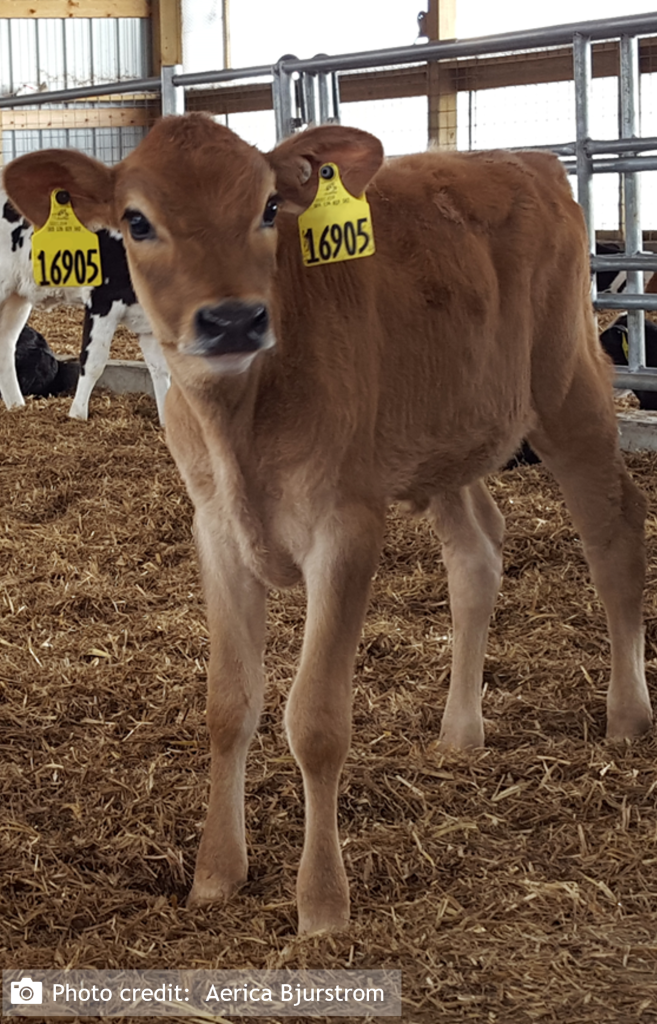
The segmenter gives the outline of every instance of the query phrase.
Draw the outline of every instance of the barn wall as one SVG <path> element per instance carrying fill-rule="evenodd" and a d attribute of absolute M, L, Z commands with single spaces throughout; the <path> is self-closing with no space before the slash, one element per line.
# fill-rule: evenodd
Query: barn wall
<path fill-rule="evenodd" d="M 152 43 L 150 18 L 0 18 L 0 95 L 19 95 L 147 77 L 152 73 Z M 146 131 L 145 124 L 118 125 L 114 127 L 89 127 L 89 109 L 136 107 L 133 98 L 86 102 L 80 113 L 78 125 L 74 114 L 66 118 L 74 127 L 38 128 L 18 131 L 2 128 L 2 157 L 4 163 L 28 151 L 52 146 L 76 147 L 106 162 L 117 162 L 138 143 Z M 75 111 L 75 105 L 68 103 L 57 107 Z M 24 116 L 29 117 L 29 110 L 23 109 Z"/>

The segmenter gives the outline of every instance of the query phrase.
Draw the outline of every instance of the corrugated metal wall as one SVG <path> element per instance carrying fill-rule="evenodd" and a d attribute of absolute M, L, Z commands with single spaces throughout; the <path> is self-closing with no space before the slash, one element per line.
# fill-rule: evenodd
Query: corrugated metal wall
<path fill-rule="evenodd" d="M 0 95 L 4 96 L 106 83 L 151 76 L 151 21 L 146 18 L 71 18 L 67 19 L 0 19 Z M 23 153 L 47 147 L 76 147 L 107 163 L 117 162 L 139 143 L 145 132 L 143 127 L 98 128 L 22 131 L 4 131 L 1 137 L 4 163 Z M 85 106 L 118 106 L 123 102 L 135 106 L 134 99 L 110 101 L 85 101 Z M 63 104 L 71 110 L 75 104 Z"/>

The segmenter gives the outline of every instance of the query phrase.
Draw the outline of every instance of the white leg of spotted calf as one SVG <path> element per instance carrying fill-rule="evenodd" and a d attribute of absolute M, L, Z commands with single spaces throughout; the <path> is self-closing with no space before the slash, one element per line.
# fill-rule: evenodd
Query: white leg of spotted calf
<path fill-rule="evenodd" d="M 204 587 L 210 636 L 210 655 L 208 677 L 207 723 L 211 746 L 211 778 L 208 814 L 197 858 L 193 887 L 189 899 L 191 905 L 213 902 L 229 897 L 247 878 L 247 859 L 244 818 L 244 781 L 247 750 L 259 718 L 263 692 L 263 656 L 265 629 L 265 590 L 244 565 L 230 537 L 220 535 L 214 517 L 196 513 L 195 530 Z"/>
<path fill-rule="evenodd" d="M 81 371 L 73 401 L 69 413 L 69 417 L 84 420 L 88 420 L 89 403 L 91 394 L 106 366 L 109 358 L 111 343 L 119 321 L 118 315 L 93 316 L 85 309 L 82 347 L 80 359 Z"/>
<path fill-rule="evenodd" d="M 166 360 L 159 343 L 153 334 L 140 334 L 139 339 L 140 347 L 151 376 L 160 424 L 164 424 L 164 402 L 170 383 L 170 376 Z"/>
<path fill-rule="evenodd" d="M 611 739 L 630 739 L 647 731 L 652 725 L 652 713 L 644 669 L 644 635 L 642 606 L 645 577 L 645 552 L 644 527 L 646 500 L 627 474 L 619 449 L 616 419 L 605 373 L 601 387 L 596 390 L 593 367 L 587 366 L 575 380 L 564 406 L 551 415 L 541 416 L 541 427 L 528 438 L 559 482 L 576 528 L 580 534 L 593 581 L 606 612 L 611 642 L 611 676 L 607 700 L 607 737 Z"/>
<path fill-rule="evenodd" d="M 482 746 L 484 742 L 484 730 L 481 703 L 483 668 L 489 625 L 501 579 L 504 519 L 482 481 L 456 493 L 436 496 L 431 503 L 430 514 L 435 528 L 442 542 L 443 559 L 447 570 L 453 630 L 453 646 L 451 681 L 441 727 L 440 742 L 443 747 L 459 749 Z"/>
<path fill-rule="evenodd" d="M 28 318 L 31 308 L 30 302 L 15 293 L 6 298 L 0 307 L 0 392 L 7 408 L 11 409 L 24 406 L 25 402 L 19 386 L 15 365 L 15 354 L 17 340 Z"/>
<path fill-rule="evenodd" d="M 304 847 L 297 879 L 299 930 L 303 933 L 343 929 L 349 921 L 349 890 L 340 849 L 337 822 L 338 784 L 350 743 L 353 664 L 367 606 L 371 580 L 379 558 L 384 520 L 366 510 L 337 514 L 317 533 L 313 548 L 303 567 L 308 597 L 306 628 L 299 670 L 290 694 L 285 716 L 288 739 L 303 776 L 306 818 Z"/>

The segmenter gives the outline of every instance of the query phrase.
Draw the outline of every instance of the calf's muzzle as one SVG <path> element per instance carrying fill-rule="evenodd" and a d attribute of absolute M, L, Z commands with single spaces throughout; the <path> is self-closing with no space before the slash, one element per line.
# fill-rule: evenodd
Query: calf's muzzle
<path fill-rule="evenodd" d="M 266 306 L 260 303 L 254 303 L 235 300 L 228 300 L 217 305 L 201 307 L 195 314 L 195 341 L 191 350 L 192 354 L 207 356 L 254 353 L 270 345 L 269 316 Z"/>

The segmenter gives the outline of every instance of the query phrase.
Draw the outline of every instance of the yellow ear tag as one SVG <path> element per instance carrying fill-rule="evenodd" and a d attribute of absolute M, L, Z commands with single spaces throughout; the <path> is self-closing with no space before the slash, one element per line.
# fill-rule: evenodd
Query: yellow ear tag
<path fill-rule="evenodd" d="M 629 345 L 627 332 L 622 331 L 622 348 L 625 358 L 626 362 L 629 363 Z"/>
<path fill-rule="evenodd" d="M 299 228 L 303 262 L 307 266 L 331 263 L 373 255 L 375 250 L 370 208 L 364 195 L 358 198 L 350 194 L 342 183 L 337 165 L 332 162 L 320 166 L 317 192 L 313 203 L 299 218 Z"/>
<path fill-rule="evenodd" d="M 72 208 L 69 195 L 65 190 L 57 189 L 51 192 L 51 206 L 49 218 L 43 227 L 34 232 L 32 242 L 32 258 L 34 279 L 41 287 L 75 287 L 100 285 L 103 281 L 98 236 L 79 221 Z"/>

